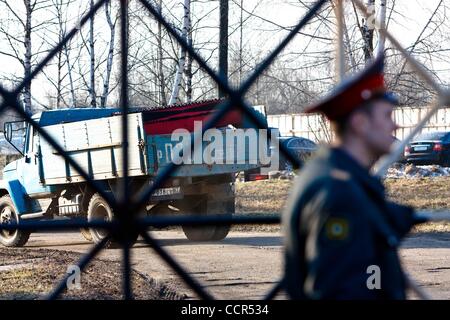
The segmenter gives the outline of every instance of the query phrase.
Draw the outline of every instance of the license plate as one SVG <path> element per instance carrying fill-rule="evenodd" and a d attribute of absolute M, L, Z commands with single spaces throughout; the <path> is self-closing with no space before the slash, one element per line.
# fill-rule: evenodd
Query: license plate
<path fill-rule="evenodd" d="M 428 149 L 428 147 L 426 146 L 418 146 L 414 147 L 414 150 L 417 151 L 424 151 Z"/>
<path fill-rule="evenodd" d="M 152 195 L 152 197 L 163 197 L 176 195 L 180 195 L 181 193 L 181 188 L 179 185 L 178 187 L 160 188 L 155 190 L 155 191 Z"/>

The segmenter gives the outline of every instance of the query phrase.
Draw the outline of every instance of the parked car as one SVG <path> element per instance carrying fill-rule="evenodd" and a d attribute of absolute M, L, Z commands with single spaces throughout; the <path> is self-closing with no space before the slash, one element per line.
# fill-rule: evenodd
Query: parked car
<path fill-rule="evenodd" d="M 404 154 L 407 162 L 420 165 L 428 165 L 435 164 L 445 166 L 450 166 L 450 132 L 428 132 L 422 134 L 415 138 L 405 147 Z"/>
<path fill-rule="evenodd" d="M 317 145 L 312 141 L 306 138 L 294 136 L 287 137 L 280 137 L 280 144 L 284 145 L 287 149 L 291 151 L 297 158 L 302 163 L 309 157 L 311 156 L 313 152 L 317 149 Z M 283 154 L 280 154 L 280 170 L 292 170 L 292 165 Z"/>

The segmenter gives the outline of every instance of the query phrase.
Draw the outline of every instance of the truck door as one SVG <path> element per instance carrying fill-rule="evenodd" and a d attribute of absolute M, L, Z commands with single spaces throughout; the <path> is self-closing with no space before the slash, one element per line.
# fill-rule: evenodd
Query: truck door
<path fill-rule="evenodd" d="M 20 181 L 27 194 L 31 197 L 46 197 L 52 192 L 51 188 L 45 185 L 39 170 L 40 162 L 39 146 L 40 144 L 39 137 L 37 133 L 31 125 L 28 125 L 24 150 L 24 156 L 19 163 L 18 168 L 18 172 L 20 179 Z"/>

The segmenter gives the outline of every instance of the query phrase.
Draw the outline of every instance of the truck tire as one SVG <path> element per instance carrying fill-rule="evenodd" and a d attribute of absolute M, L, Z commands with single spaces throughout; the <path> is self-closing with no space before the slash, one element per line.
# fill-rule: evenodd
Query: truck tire
<path fill-rule="evenodd" d="M 235 210 L 235 204 L 234 193 L 227 192 L 218 194 L 212 193 L 202 196 L 195 206 L 189 208 L 189 202 L 193 203 L 193 199 L 187 199 L 183 211 L 193 214 L 206 215 L 215 215 L 220 214 L 231 218 Z M 227 224 L 223 225 L 197 226 L 183 226 L 183 230 L 187 238 L 192 241 L 218 241 L 226 238 L 231 228 L 231 224 Z"/>
<path fill-rule="evenodd" d="M 88 207 L 87 215 L 88 221 L 96 220 L 100 220 L 111 221 L 114 219 L 114 213 L 112 209 L 106 201 L 97 193 L 95 193 L 90 200 Z M 93 242 L 97 244 L 103 240 L 107 235 L 108 231 L 103 229 L 93 229 L 89 229 L 91 237 Z M 120 243 L 111 239 L 106 243 L 105 248 L 116 248 L 121 247 L 121 243 Z M 132 238 L 132 244 L 134 244 L 138 237 L 137 232 Z"/>
<path fill-rule="evenodd" d="M 27 242 L 30 236 L 30 232 L 17 230 L 12 231 L 2 230 L 0 233 L 0 243 L 7 247 L 20 247 L 24 246 Z M 0 198 L 0 222 L 5 223 L 20 223 L 20 218 L 16 211 L 13 203 L 9 195 L 6 195 Z"/>
<path fill-rule="evenodd" d="M 225 199 L 222 201 L 215 201 L 213 206 L 211 206 L 211 214 L 219 214 L 224 215 L 231 218 L 235 210 L 235 198 Z M 219 225 L 215 226 L 216 229 L 213 238 L 214 241 L 219 241 L 225 239 L 229 232 L 231 228 L 231 224 L 227 224 L 225 225 Z"/>
<path fill-rule="evenodd" d="M 207 226 L 193 226 L 184 225 L 182 228 L 184 233 L 189 240 L 194 241 L 211 241 L 215 239 L 214 235 L 216 230 L 216 226 L 211 225 Z M 182 211 L 186 213 L 194 215 L 194 214 L 203 215 L 207 215 L 207 197 L 203 197 L 199 200 L 195 199 L 186 200 L 183 205 Z M 195 206 L 191 206 L 189 202 L 196 201 L 198 202 Z"/>

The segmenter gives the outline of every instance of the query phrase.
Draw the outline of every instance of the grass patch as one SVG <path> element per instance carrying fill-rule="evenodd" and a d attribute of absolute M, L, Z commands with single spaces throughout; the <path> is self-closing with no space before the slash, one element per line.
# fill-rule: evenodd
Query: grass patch
<path fill-rule="evenodd" d="M 261 180 L 263 181 L 241 182 L 236 183 L 236 212 L 241 214 L 250 213 L 279 213 L 284 207 L 288 196 L 293 184 L 293 182 L 289 180 Z"/>
<path fill-rule="evenodd" d="M 433 177 L 431 178 L 397 179 L 386 179 L 384 182 L 387 194 L 390 199 L 398 203 L 412 206 L 417 209 L 437 210 L 450 209 L 448 202 L 450 195 L 450 190 L 448 186 L 450 182 L 450 177 Z M 241 215 L 246 215 L 256 213 L 267 214 L 280 213 L 284 210 L 289 193 L 293 187 L 294 181 L 288 180 L 262 180 L 264 181 L 246 182 L 240 182 L 236 183 L 236 212 Z M 433 222 L 416 226 L 412 232 L 450 232 L 450 223 L 446 222 Z M 233 226 L 233 230 L 279 231 L 281 227 L 274 225 L 264 225 L 260 226 Z"/>
<path fill-rule="evenodd" d="M 450 177 L 423 177 L 425 178 L 401 179 L 386 179 L 385 184 L 388 196 L 394 201 L 402 204 L 409 205 L 417 209 L 428 210 L 447 210 L 450 208 L 448 199 L 450 198 L 450 191 L 449 189 Z M 414 227 L 413 232 L 450 232 L 450 222 L 431 222 L 423 224 Z"/>
<path fill-rule="evenodd" d="M 386 179 L 385 184 L 387 192 L 390 198 L 399 203 L 400 203 L 412 206 L 418 209 L 445 209 L 449 208 L 450 188 L 449 190 L 450 177 L 434 177 L 432 178 L 397 179 Z"/>
<path fill-rule="evenodd" d="M 293 182 L 289 180 L 261 180 L 263 181 L 241 182 L 236 183 L 236 213 L 239 215 L 251 215 L 255 214 L 274 215 L 279 215 L 285 206 Z M 232 230 L 235 231 L 247 231 L 270 232 L 277 232 L 281 230 L 280 225 L 233 225 Z"/>
<path fill-rule="evenodd" d="M 67 271 L 68 266 L 73 264 L 80 259 L 81 254 L 77 253 L 55 250 L 44 249 L 8 248 L 0 248 L 0 265 L 2 269 L 0 273 L 0 300 L 7 299 L 40 299 L 46 296 L 63 278 Z M 69 290 L 63 293 L 59 298 L 66 299 L 99 299 L 114 300 L 123 298 L 122 285 L 122 270 L 120 262 L 106 261 L 95 258 L 81 274 L 80 279 L 81 288 Z M 137 299 L 176 300 L 186 298 L 179 294 L 172 289 L 138 272 L 132 271 L 131 277 L 134 296 Z"/>

